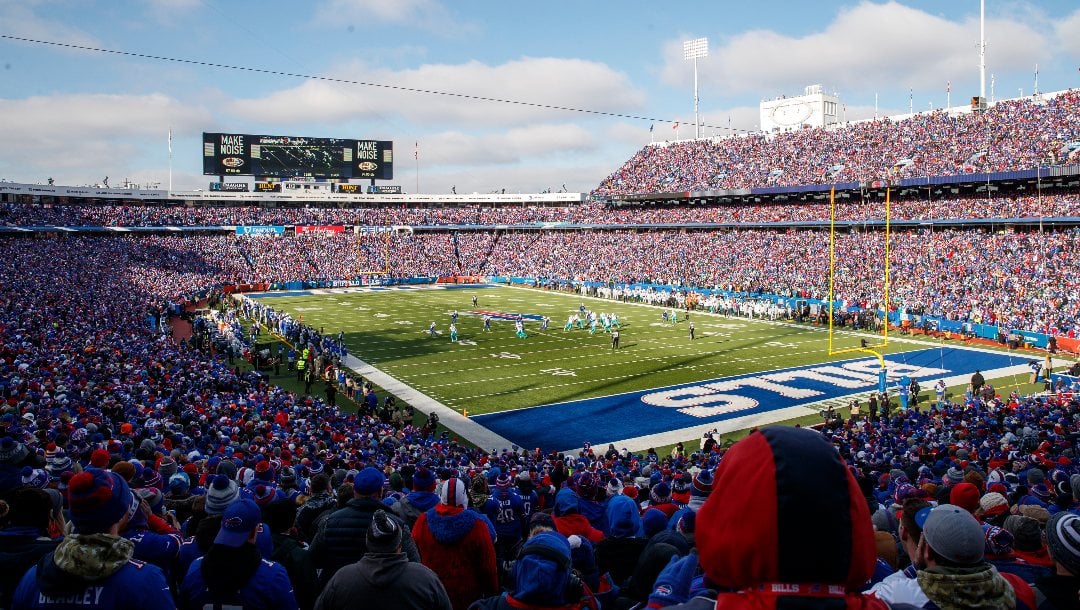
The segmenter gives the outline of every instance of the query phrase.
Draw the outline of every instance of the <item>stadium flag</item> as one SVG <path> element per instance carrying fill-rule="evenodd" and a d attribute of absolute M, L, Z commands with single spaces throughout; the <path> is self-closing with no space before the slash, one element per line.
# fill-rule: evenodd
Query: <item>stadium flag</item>
<path fill-rule="evenodd" d="M 651 124 L 649 130 L 650 133 L 652 133 L 654 129 L 654 124 Z"/>
<path fill-rule="evenodd" d="M 949 81 L 947 81 L 947 93 L 951 93 L 951 80 Z"/>
<path fill-rule="evenodd" d="M 418 159 L 418 141 L 416 141 L 414 145 L 414 159 Z"/>
<path fill-rule="evenodd" d="M 172 151 L 172 134 L 171 125 L 168 130 L 168 151 L 171 155 Z"/>
<path fill-rule="evenodd" d="M 674 130 L 678 130 L 679 124 L 679 122 L 677 121 L 675 122 L 674 123 L 672 129 Z"/>

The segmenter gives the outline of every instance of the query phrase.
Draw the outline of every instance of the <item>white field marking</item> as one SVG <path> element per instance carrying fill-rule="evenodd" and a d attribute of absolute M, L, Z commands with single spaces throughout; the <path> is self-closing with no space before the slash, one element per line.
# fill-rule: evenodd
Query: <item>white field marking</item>
<path fill-rule="evenodd" d="M 521 356 L 520 355 L 504 351 L 496 354 L 495 353 L 491 354 L 491 357 L 506 359 L 513 359 L 520 360 Z"/>
<path fill-rule="evenodd" d="M 394 323 L 398 325 L 413 325 L 414 323 L 413 321 L 409 320 L 398 320 L 394 322 Z"/>
<path fill-rule="evenodd" d="M 561 368 L 555 367 L 557 368 L 544 369 L 539 372 L 548 374 L 554 376 L 572 376 L 576 377 L 576 372 L 567 369 Z"/>
<path fill-rule="evenodd" d="M 382 319 L 383 318 L 388 318 L 392 316 L 389 314 L 383 313 L 379 312 L 381 313 L 377 313 L 373 314 L 373 317 Z"/>
<path fill-rule="evenodd" d="M 321 307 L 307 306 L 305 307 L 293 307 L 294 310 L 299 312 L 320 311 L 324 309 Z"/>
<path fill-rule="evenodd" d="M 621 449 L 625 447 L 632 452 L 686 441 L 695 437 L 700 438 L 706 433 L 715 429 L 721 434 L 772 424 L 819 412 L 819 404 L 831 400 L 845 399 L 849 402 L 851 398 L 864 396 L 866 392 L 862 391 L 817 402 L 728 419 L 669 431 L 611 442 Z M 1012 366 L 984 372 L 986 378 L 997 378 L 1029 372 L 1026 364 Z M 946 384 L 950 386 L 962 385 L 968 382 L 970 376 L 965 374 L 945 378 Z M 564 450 L 564 454 L 580 451 L 582 448 Z"/>
<path fill-rule="evenodd" d="M 352 308 L 356 311 L 370 311 L 370 308 L 365 306 L 357 306 L 354 308 Z"/>
<path fill-rule="evenodd" d="M 475 341 L 467 339 L 462 339 L 458 341 L 459 346 L 460 345 L 467 346 L 476 346 L 477 344 Z"/>

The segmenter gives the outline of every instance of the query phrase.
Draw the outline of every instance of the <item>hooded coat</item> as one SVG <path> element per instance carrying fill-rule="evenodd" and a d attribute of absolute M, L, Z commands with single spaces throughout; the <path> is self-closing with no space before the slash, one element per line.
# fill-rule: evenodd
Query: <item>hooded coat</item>
<path fill-rule="evenodd" d="M 165 576 L 158 567 L 131 559 L 135 545 L 126 539 L 106 534 L 70 535 L 53 552 L 45 556 L 23 576 L 13 598 L 13 607 L 26 608 L 48 608 L 53 610 L 76 609 L 136 609 L 151 608 L 169 609 L 175 607 Z"/>
<path fill-rule="evenodd" d="M 715 608 L 774 608 L 785 607 L 813 608 L 886 609 L 884 602 L 858 593 L 874 571 L 875 547 L 868 506 L 857 483 L 833 446 L 816 432 L 799 428 L 775 426 L 763 428 L 732 446 L 716 470 L 714 492 L 697 514 L 696 543 L 705 577 L 713 587 L 727 592 L 718 595 Z M 686 606 L 700 606 L 701 602 L 690 601 Z"/>
<path fill-rule="evenodd" d="M 439 505 L 418 516 L 412 535 L 421 558 L 422 563 L 433 571 L 444 585 L 454 610 L 465 610 L 475 601 L 499 591 L 498 576 L 494 544 L 485 519 L 478 513 L 459 506 Z"/>

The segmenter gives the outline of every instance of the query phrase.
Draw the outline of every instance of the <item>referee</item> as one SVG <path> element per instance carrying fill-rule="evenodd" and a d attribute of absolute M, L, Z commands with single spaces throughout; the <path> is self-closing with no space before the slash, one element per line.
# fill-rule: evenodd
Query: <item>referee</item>
<path fill-rule="evenodd" d="M 611 345 L 613 350 L 618 349 L 619 347 L 619 336 L 620 334 L 618 329 L 614 329 L 611 333 Z"/>

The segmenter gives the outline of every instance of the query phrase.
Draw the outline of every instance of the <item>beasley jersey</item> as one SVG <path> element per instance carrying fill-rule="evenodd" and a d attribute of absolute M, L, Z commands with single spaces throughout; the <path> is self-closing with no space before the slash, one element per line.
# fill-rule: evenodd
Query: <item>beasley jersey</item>
<path fill-rule="evenodd" d="M 523 530 L 524 534 L 527 534 L 527 528 L 532 515 L 539 510 L 539 495 L 534 489 L 525 495 L 519 488 L 518 492 L 522 502 Z"/>
<path fill-rule="evenodd" d="M 495 525 L 497 536 L 509 539 L 518 538 L 522 535 L 524 512 L 523 502 L 521 497 L 514 488 L 496 488 L 484 505 L 483 512 Z"/>
<path fill-rule="evenodd" d="M 137 609 L 153 608 L 165 610 L 175 608 L 174 601 L 164 575 L 158 567 L 141 561 L 129 560 L 127 564 L 111 575 L 100 580 L 90 582 L 85 588 L 76 592 L 46 593 L 40 589 L 38 574 L 43 562 L 33 567 L 23 576 L 14 595 L 12 603 L 12 608 L 24 608 L 57 610 L 76 609 Z M 43 560 L 52 564 L 52 555 Z M 57 570 L 54 564 L 47 569 Z"/>

